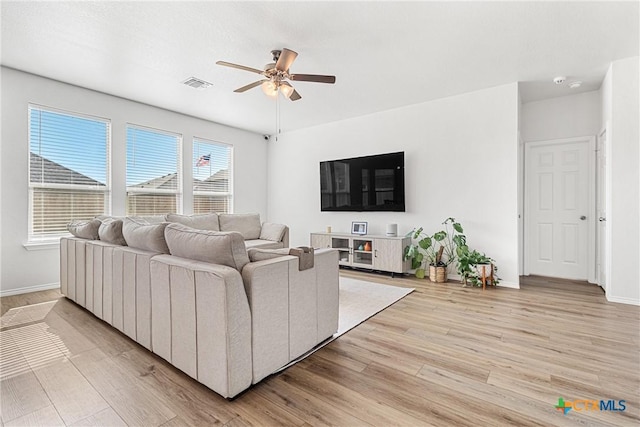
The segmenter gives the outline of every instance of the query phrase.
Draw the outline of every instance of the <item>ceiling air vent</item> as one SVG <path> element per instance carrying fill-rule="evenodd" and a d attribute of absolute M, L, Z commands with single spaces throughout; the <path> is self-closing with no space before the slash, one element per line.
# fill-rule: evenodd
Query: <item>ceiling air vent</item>
<path fill-rule="evenodd" d="M 205 89 L 213 85 L 212 84 L 203 80 L 202 80 L 195 77 L 190 77 L 181 83 L 185 84 L 190 87 L 197 89 Z"/>

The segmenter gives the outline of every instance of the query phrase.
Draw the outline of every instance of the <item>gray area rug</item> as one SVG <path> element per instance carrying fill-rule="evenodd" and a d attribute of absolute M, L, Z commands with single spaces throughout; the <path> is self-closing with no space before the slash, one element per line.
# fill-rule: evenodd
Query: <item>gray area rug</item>
<path fill-rule="evenodd" d="M 376 314 L 390 306 L 415 290 L 414 288 L 406 288 L 370 282 L 348 278 L 340 277 L 339 310 L 339 322 L 338 331 L 330 338 L 321 343 L 313 349 L 284 366 L 273 373 L 277 373 L 302 360 Z"/>

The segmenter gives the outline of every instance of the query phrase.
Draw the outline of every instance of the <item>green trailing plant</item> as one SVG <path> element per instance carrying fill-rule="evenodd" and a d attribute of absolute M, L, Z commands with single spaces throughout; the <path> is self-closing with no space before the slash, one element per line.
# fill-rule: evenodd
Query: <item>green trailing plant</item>
<path fill-rule="evenodd" d="M 442 224 L 445 228 L 430 235 L 424 232 L 424 227 L 415 228 L 405 235 L 412 238 L 412 244 L 404 248 L 404 259 L 412 261 L 412 269 L 416 269 L 416 277 L 423 278 L 425 273 L 425 269 L 426 265 L 442 267 L 446 267 L 455 262 L 457 257 L 456 249 L 458 245 L 465 244 L 466 238 L 463 233 L 463 228 L 453 217 L 449 217 Z"/>
<path fill-rule="evenodd" d="M 457 261 L 457 271 L 460 276 L 463 285 L 471 284 L 473 286 L 482 286 L 482 278 L 480 270 L 477 268 L 479 265 L 488 264 L 492 265 L 493 271 L 493 283 L 495 284 L 499 283 L 499 278 L 497 273 L 498 269 L 495 260 L 476 250 L 471 250 L 465 243 L 456 247 Z"/>

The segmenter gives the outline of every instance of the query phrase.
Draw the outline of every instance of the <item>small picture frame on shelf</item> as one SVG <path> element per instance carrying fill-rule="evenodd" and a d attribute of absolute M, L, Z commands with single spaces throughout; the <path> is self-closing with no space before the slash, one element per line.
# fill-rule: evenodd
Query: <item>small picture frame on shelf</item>
<path fill-rule="evenodd" d="M 353 223 L 352 221 L 352 231 L 351 229 L 352 234 L 361 235 L 366 235 L 367 233 L 367 222 L 358 222 L 354 221 Z"/>

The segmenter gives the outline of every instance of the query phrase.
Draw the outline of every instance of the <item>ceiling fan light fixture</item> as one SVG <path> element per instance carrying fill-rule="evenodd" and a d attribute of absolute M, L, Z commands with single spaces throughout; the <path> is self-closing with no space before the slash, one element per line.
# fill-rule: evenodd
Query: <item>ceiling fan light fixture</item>
<path fill-rule="evenodd" d="M 278 92 L 278 88 L 276 84 L 272 81 L 266 81 L 261 84 L 262 91 L 268 96 L 273 98 L 277 96 Z"/>
<path fill-rule="evenodd" d="M 291 86 L 285 84 L 281 84 L 283 85 L 280 85 L 280 90 L 282 93 L 286 98 L 290 98 L 294 90 L 295 89 Z"/>

